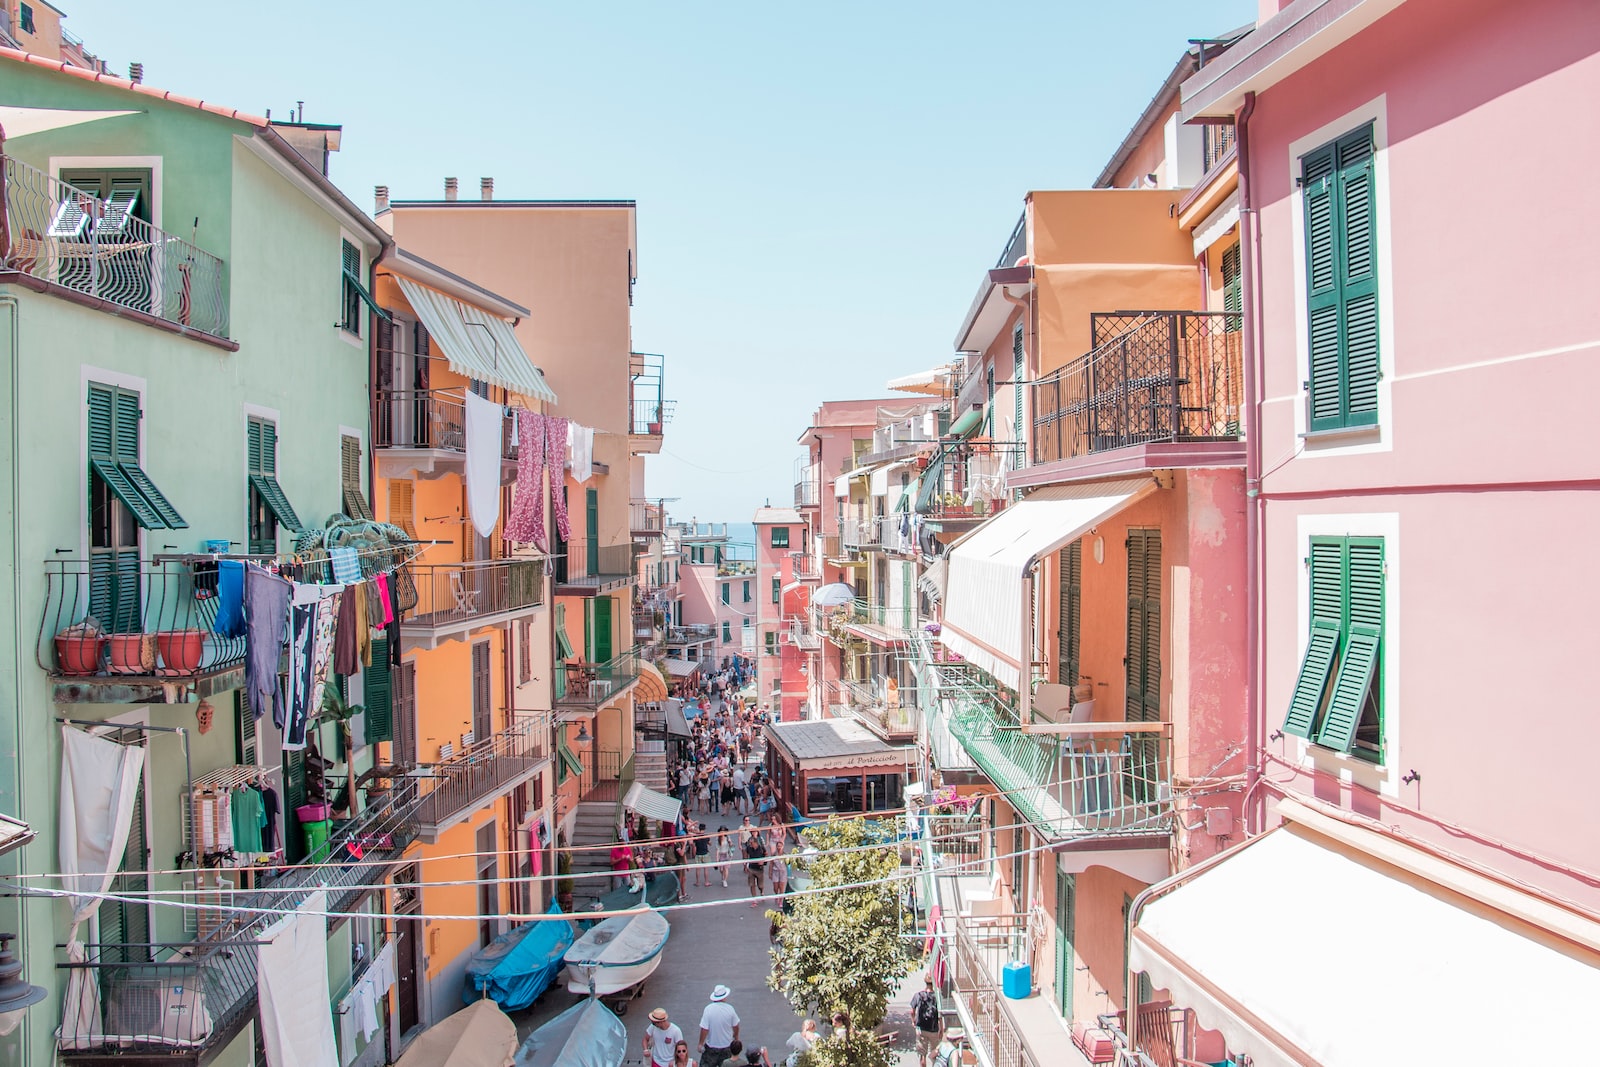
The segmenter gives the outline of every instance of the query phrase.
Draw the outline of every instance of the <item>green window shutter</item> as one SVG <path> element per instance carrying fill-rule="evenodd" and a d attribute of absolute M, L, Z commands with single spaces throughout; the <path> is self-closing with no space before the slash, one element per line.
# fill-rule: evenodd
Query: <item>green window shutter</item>
<path fill-rule="evenodd" d="M 263 422 L 254 418 L 247 420 L 247 472 L 253 474 L 263 473 Z"/>
<path fill-rule="evenodd" d="M 1057 682 L 1068 686 L 1076 685 L 1080 670 L 1081 618 L 1081 580 L 1082 560 L 1081 541 L 1075 541 L 1058 553 L 1058 645 Z"/>
<path fill-rule="evenodd" d="M 1309 329 L 1309 428 L 1314 431 L 1344 426 L 1339 320 L 1339 290 L 1336 263 L 1334 147 L 1330 145 L 1303 158 L 1301 179 L 1307 263 L 1307 306 Z"/>
<path fill-rule="evenodd" d="M 722 621 L 722 640 L 725 644 L 731 642 L 731 623 L 727 620 Z"/>
<path fill-rule="evenodd" d="M 135 489 L 144 500 L 149 508 L 158 518 L 161 526 L 173 529 L 187 528 L 188 524 L 139 466 L 132 463 L 122 463 L 117 466 L 124 477 Z"/>
<path fill-rule="evenodd" d="M 113 393 L 114 411 L 114 435 L 113 442 L 114 456 L 118 462 L 130 462 L 135 464 L 139 463 L 139 425 L 141 416 L 140 401 L 137 394 L 127 390 L 115 389 Z"/>
<path fill-rule="evenodd" d="M 368 744 L 393 740 L 393 711 L 388 642 L 388 637 L 378 637 L 371 640 L 371 663 L 363 668 L 364 686 L 363 701 L 366 716 L 365 735 Z"/>
<path fill-rule="evenodd" d="M 112 460 L 116 459 L 114 421 L 114 389 L 91 382 L 88 387 L 88 437 L 89 453 L 91 457 Z"/>
<path fill-rule="evenodd" d="M 1129 721 L 1157 721 L 1160 717 L 1160 591 L 1161 545 L 1159 529 L 1129 529 L 1128 534 L 1128 604 L 1125 713 Z"/>
<path fill-rule="evenodd" d="M 236 733 L 236 760 L 238 764 L 246 766 L 256 765 L 257 749 L 256 718 L 246 690 L 242 688 L 235 691 Z"/>
<path fill-rule="evenodd" d="M 751 582 L 748 580 L 743 580 L 743 603 L 750 603 L 752 599 L 751 590 Z"/>
<path fill-rule="evenodd" d="M 1383 545 L 1380 540 L 1351 538 L 1345 542 L 1343 575 L 1346 622 L 1344 653 L 1334 680 L 1326 714 L 1316 738 L 1318 744 L 1344 752 L 1352 750 L 1367 699 L 1375 682 L 1380 655 L 1383 626 Z"/>
<path fill-rule="evenodd" d="M 1075 875 L 1058 872 L 1056 877 L 1055 984 L 1058 1010 L 1063 1019 L 1072 1020 L 1075 969 L 1074 937 L 1075 933 Z"/>
<path fill-rule="evenodd" d="M 144 529 L 185 528 L 187 524 L 139 466 L 140 401 L 137 393 L 91 382 L 88 388 L 88 441 L 91 467 L 139 524 Z"/>
<path fill-rule="evenodd" d="M 305 804 L 306 800 L 304 753 L 301 749 L 283 752 L 283 808 L 281 825 L 282 841 L 288 862 L 297 862 L 303 857 L 305 852 L 303 835 L 290 830 L 290 819 L 292 815 L 298 825 L 298 817 L 294 814 L 297 808 Z"/>
<path fill-rule="evenodd" d="M 607 596 L 594 597 L 592 614 L 593 628 L 593 658 L 596 663 L 605 663 L 610 661 L 614 656 L 612 614 L 613 599 Z"/>
<path fill-rule="evenodd" d="M 360 258 L 359 251 L 349 240 L 342 240 L 342 270 L 359 276 L 360 270 Z"/>
<path fill-rule="evenodd" d="M 275 423 L 263 421 L 258 423 L 260 430 L 260 447 L 261 469 L 263 474 L 276 476 L 276 428 Z"/>
<path fill-rule="evenodd" d="M 1230 313 L 1238 313 L 1242 311 L 1242 275 L 1240 257 L 1240 245 L 1236 242 L 1223 253 L 1221 265 L 1223 288 L 1223 311 Z M 1238 324 L 1230 322 L 1226 328 L 1228 332 L 1238 332 Z"/>
<path fill-rule="evenodd" d="M 362 490 L 361 466 L 361 443 L 358 437 L 341 434 L 341 465 L 342 499 L 345 514 L 351 518 L 372 521 L 373 517 Z"/>
<path fill-rule="evenodd" d="M 730 583 L 725 582 L 721 584 L 721 602 L 724 604 L 730 604 Z"/>
<path fill-rule="evenodd" d="M 781 596 L 781 580 L 778 576 L 771 579 L 771 603 L 779 604 Z"/>
<path fill-rule="evenodd" d="M 1378 316 L 1373 131 L 1370 125 L 1340 140 L 1338 144 L 1338 177 L 1340 236 L 1339 256 L 1347 425 L 1371 425 L 1377 422 L 1377 399 L 1380 370 L 1378 335 Z"/>
<path fill-rule="evenodd" d="M 567 742 L 565 728 L 559 733 L 558 748 L 562 773 L 559 779 L 564 780 L 569 774 L 581 776 L 583 772 L 582 760 L 572 751 Z"/>
<path fill-rule="evenodd" d="M 596 488 L 588 488 L 585 492 L 585 503 L 587 550 L 586 556 L 587 574 L 593 576 L 599 573 L 598 509 L 598 496 Z"/>
<path fill-rule="evenodd" d="M 1344 546 L 1342 539 L 1315 539 L 1310 546 L 1310 577 L 1311 627 L 1306 650 L 1283 727 L 1285 733 L 1309 739 L 1315 736 L 1329 677 L 1341 643 L 1344 612 Z"/>
<path fill-rule="evenodd" d="M 137 548 L 91 552 L 88 614 L 97 620 L 102 628 L 113 633 L 131 633 L 140 631 L 142 627 L 140 600 L 141 585 L 140 554 Z"/>
<path fill-rule="evenodd" d="M 566 604 L 557 604 L 556 609 L 556 642 L 558 659 L 565 661 L 574 657 L 574 651 L 567 632 L 566 615 Z"/>

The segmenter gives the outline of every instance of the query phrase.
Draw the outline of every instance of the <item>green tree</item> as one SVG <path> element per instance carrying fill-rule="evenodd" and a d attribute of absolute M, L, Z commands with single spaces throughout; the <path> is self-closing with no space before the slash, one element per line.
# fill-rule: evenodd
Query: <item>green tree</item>
<path fill-rule="evenodd" d="M 889 1061 L 867 1050 L 868 1045 L 881 1052 L 870 1034 L 886 1015 L 889 999 L 914 965 L 901 934 L 903 916 L 898 883 L 893 877 L 899 869 L 898 850 L 880 825 L 870 820 L 832 818 L 803 832 L 802 840 L 821 854 L 795 862 L 812 879 L 811 888 L 828 890 L 795 897 L 790 915 L 768 912 L 778 929 L 769 986 L 783 993 L 797 1011 L 825 1018 L 844 1010 L 851 1020 L 850 1034 L 818 1044 L 813 1062 L 820 1065 L 839 1063 L 865 1065 Z"/>

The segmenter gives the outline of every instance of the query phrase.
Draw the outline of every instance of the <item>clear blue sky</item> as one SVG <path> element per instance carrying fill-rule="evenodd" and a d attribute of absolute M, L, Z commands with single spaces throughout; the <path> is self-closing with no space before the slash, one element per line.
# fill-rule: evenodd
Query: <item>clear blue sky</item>
<path fill-rule="evenodd" d="M 667 394 L 678 402 L 662 455 L 649 460 L 649 495 L 677 498 L 676 517 L 743 522 L 762 501 L 790 502 L 798 437 L 820 400 L 884 395 L 884 380 L 950 359 L 953 336 L 982 276 L 1002 251 L 1029 189 L 1087 187 L 1148 102 L 1190 38 L 1214 36 L 1254 19 L 1256 0 L 1061 0 L 1039 4 L 919 3 L 433 3 L 61 0 L 70 28 L 119 72 L 142 60 L 149 84 L 280 118 L 303 98 L 307 120 L 345 125 L 331 177 L 368 211 L 374 184 L 387 183 L 396 199 L 440 196 L 445 175 L 459 176 L 464 196 L 476 196 L 479 176 L 494 176 L 500 198 L 635 198 L 639 204 L 639 273 L 634 322 L 635 348 L 667 354 Z"/>

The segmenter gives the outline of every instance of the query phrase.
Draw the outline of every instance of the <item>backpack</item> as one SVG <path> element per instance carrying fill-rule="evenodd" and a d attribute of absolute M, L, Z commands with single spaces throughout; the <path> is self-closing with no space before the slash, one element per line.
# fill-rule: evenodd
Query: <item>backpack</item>
<path fill-rule="evenodd" d="M 934 1031 L 939 1029 L 940 1016 L 934 997 L 925 990 L 914 998 L 916 1002 L 914 1006 L 914 1021 L 917 1028 L 924 1031 Z"/>

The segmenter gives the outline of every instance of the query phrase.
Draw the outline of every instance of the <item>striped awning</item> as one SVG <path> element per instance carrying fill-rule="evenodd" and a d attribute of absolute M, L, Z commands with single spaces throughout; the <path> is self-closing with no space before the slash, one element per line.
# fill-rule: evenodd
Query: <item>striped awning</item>
<path fill-rule="evenodd" d="M 454 298 L 419 284 L 401 275 L 395 275 L 403 294 L 433 340 L 439 344 L 452 370 L 474 380 L 500 386 L 533 399 L 554 403 L 557 399 L 538 369 L 532 365 L 508 322 L 489 312 L 470 307 Z"/>
<path fill-rule="evenodd" d="M 624 795 L 622 803 L 624 807 L 648 819 L 671 823 L 676 823 L 681 813 L 682 805 L 680 801 L 671 796 L 648 788 L 641 783 L 634 782 Z"/>
<path fill-rule="evenodd" d="M 701 668 L 700 661 L 691 661 L 675 658 L 666 658 L 660 661 L 665 667 L 669 675 L 675 678 L 689 677 Z"/>
<path fill-rule="evenodd" d="M 941 643 L 1009 688 L 1019 690 L 1029 654 L 1029 636 L 1024 614 L 1024 582 L 1036 561 L 1081 536 L 1086 530 L 1156 488 L 1152 477 L 1046 488 L 1005 509 L 954 544 L 947 555 L 948 565 Z"/>
<path fill-rule="evenodd" d="M 650 703 L 665 700 L 668 696 L 666 683 L 660 672 L 651 663 L 640 666 L 639 683 L 635 691 L 635 701 Z"/>
<path fill-rule="evenodd" d="M 930 561 L 923 572 L 918 578 L 918 587 L 936 602 L 943 602 L 948 575 L 948 562 L 946 557 L 941 556 Z"/>

